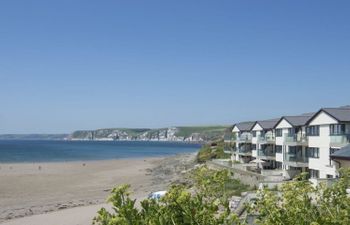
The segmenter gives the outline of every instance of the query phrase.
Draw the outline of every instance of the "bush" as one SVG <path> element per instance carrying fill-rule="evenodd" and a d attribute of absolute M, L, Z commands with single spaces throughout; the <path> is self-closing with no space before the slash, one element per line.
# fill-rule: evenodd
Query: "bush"
<path fill-rule="evenodd" d="M 102 225 L 197 225 L 242 224 L 236 214 L 230 212 L 227 195 L 225 193 L 225 185 L 230 179 L 229 172 L 225 170 L 219 171 L 209 170 L 206 166 L 198 169 L 194 174 L 195 178 L 195 193 L 190 193 L 184 186 L 178 185 L 172 186 L 166 195 L 158 201 L 151 199 L 147 199 L 141 202 L 141 209 L 135 208 L 135 200 L 130 199 L 129 186 L 123 185 L 113 189 L 112 194 L 109 200 L 113 205 L 113 214 L 103 208 L 98 211 L 98 215 L 94 219 L 93 224 Z"/>
<path fill-rule="evenodd" d="M 204 163 L 209 160 L 214 159 L 229 159 L 231 156 L 231 154 L 228 154 L 224 152 L 224 144 L 223 140 L 218 142 L 204 145 L 199 151 L 197 154 L 197 162 L 202 163 Z M 212 149 L 211 145 L 215 144 L 213 148 Z"/>

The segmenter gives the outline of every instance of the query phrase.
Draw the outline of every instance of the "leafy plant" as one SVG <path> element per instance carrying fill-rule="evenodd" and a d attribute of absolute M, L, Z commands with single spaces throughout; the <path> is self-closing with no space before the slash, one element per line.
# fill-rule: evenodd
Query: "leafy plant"
<path fill-rule="evenodd" d="M 226 193 L 226 186 L 230 179 L 230 174 L 227 170 L 217 171 L 211 170 L 205 167 L 200 167 L 192 174 L 194 181 L 194 190 L 196 191 L 191 192 L 183 186 L 179 185 L 172 186 L 166 195 L 158 201 L 151 199 L 147 199 L 141 202 L 141 209 L 135 208 L 135 200 L 130 199 L 129 185 L 123 185 L 113 189 L 112 194 L 109 200 L 113 205 L 113 214 L 103 208 L 98 211 L 98 215 L 94 219 L 94 224 L 103 225 L 187 225 L 195 225 L 210 224 L 214 225 L 225 224 L 241 224 L 238 216 L 230 211 L 228 201 L 228 196 Z"/>
<path fill-rule="evenodd" d="M 250 208 L 250 213 L 257 215 L 257 224 L 267 225 L 269 224 L 292 225 L 296 224 L 327 225 L 345 225 L 350 224 L 350 199 L 346 191 L 349 186 L 350 170 L 341 170 L 341 177 L 338 182 L 330 186 L 324 184 L 314 187 L 307 179 L 307 174 L 302 174 L 294 180 L 283 185 L 282 184 L 281 193 L 277 193 L 270 190 L 265 189 L 259 192 L 259 198 L 255 205 Z"/>

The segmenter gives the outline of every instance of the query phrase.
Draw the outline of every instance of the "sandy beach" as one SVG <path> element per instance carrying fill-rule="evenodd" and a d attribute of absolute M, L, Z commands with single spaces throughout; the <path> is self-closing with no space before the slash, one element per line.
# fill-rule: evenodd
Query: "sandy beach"
<path fill-rule="evenodd" d="M 182 172 L 193 165 L 194 154 L 184 154 L 176 156 L 165 158 L 128 159 L 80 162 L 38 163 L 0 164 L 0 223 L 10 225 L 24 224 L 29 225 L 35 225 L 48 224 L 52 225 L 79 224 L 83 225 L 91 224 L 91 220 L 94 216 L 96 211 L 103 206 L 106 206 L 105 201 L 109 194 L 111 189 L 117 185 L 127 183 L 132 185 L 133 196 L 139 200 L 145 198 L 151 191 L 163 190 L 167 188 L 170 183 L 178 180 Z"/>

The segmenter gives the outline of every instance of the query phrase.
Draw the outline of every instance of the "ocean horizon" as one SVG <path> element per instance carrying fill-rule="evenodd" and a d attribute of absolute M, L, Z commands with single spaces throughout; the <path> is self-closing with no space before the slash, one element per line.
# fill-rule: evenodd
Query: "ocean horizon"
<path fill-rule="evenodd" d="M 181 153 L 189 153 L 197 151 L 202 146 L 197 143 L 167 142 L 143 141 L 87 141 L 41 140 L 0 140 L 0 163 L 16 163 L 55 162 L 78 161 L 109 160 L 116 159 L 137 158 L 160 157 L 175 155 Z"/>

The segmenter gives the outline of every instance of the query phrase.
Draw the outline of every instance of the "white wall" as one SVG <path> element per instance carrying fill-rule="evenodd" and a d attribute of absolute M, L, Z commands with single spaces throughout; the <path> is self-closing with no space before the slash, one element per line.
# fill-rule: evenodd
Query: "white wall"
<path fill-rule="evenodd" d="M 327 113 L 321 112 L 311 121 L 310 120 L 310 125 L 317 125 L 321 126 L 319 127 L 320 135 L 318 136 L 309 136 L 308 139 L 309 142 L 308 147 L 314 147 L 319 148 L 319 158 L 309 158 L 309 168 L 312 169 L 319 170 L 320 178 L 326 178 L 327 174 L 335 176 L 336 174 L 336 166 L 334 162 L 330 163 L 329 159 L 330 139 L 330 132 L 329 125 L 338 123 L 334 118 L 330 117 Z"/>

